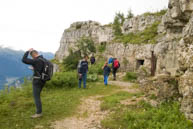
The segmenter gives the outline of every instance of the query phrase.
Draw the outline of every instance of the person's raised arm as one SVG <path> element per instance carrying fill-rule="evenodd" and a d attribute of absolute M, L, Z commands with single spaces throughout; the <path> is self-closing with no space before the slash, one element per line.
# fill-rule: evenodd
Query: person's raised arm
<path fill-rule="evenodd" d="M 22 61 L 23 63 L 32 65 L 36 62 L 32 59 L 28 58 L 29 53 L 34 49 L 30 49 L 26 52 L 25 53 L 22 59 Z"/>

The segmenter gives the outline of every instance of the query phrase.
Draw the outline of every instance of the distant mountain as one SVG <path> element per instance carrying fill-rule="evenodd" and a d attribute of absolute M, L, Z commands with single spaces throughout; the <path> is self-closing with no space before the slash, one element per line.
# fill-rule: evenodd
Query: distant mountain
<path fill-rule="evenodd" d="M 6 83 L 7 84 L 11 83 L 11 81 L 15 81 L 18 78 L 22 78 L 26 76 L 30 76 L 32 73 L 32 72 L 29 68 L 28 70 L 28 66 L 22 63 L 21 60 L 23 56 L 24 52 L 25 51 L 19 51 L 13 50 L 9 48 L 4 48 L 0 47 L 0 89 L 2 89 Z M 44 57 L 48 59 L 52 59 L 54 58 L 54 54 L 53 53 L 49 53 L 41 52 L 39 53 L 44 56 Z"/>

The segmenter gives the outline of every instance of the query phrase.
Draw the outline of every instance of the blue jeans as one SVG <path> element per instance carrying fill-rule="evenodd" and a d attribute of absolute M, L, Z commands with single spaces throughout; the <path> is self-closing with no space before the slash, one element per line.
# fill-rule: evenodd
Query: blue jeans
<path fill-rule="evenodd" d="M 104 75 L 104 84 L 107 85 L 108 83 L 108 75 Z"/>
<path fill-rule="evenodd" d="M 82 76 L 81 80 L 80 78 L 79 81 L 79 88 L 81 88 L 81 85 L 83 79 L 83 84 L 85 89 L 86 87 L 86 83 L 87 77 L 87 73 L 83 73 Z"/>

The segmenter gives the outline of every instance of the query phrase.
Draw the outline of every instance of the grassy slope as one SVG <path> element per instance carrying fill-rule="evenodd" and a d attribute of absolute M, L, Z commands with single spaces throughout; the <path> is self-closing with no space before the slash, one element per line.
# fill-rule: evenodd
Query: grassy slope
<path fill-rule="evenodd" d="M 80 103 L 80 99 L 83 97 L 100 94 L 107 94 L 114 90 L 116 87 L 110 86 L 112 87 L 105 87 L 102 85 L 94 83 L 90 84 L 88 89 L 84 90 L 85 89 L 79 89 L 75 88 L 71 89 L 60 89 L 54 88 L 56 89 L 48 89 L 44 88 L 42 93 L 43 111 L 44 115 L 43 118 L 39 119 L 31 119 L 30 116 L 31 115 L 35 112 L 35 107 L 32 96 L 32 89 L 30 84 L 29 84 L 22 89 L 12 90 L 9 94 L 5 93 L 6 92 L 0 94 L 0 128 L 3 129 L 29 129 L 33 128 L 37 125 L 43 125 L 45 129 L 46 128 L 49 128 L 51 122 L 67 117 L 73 114 Z"/>
<path fill-rule="evenodd" d="M 192 129 L 193 125 L 191 121 L 186 120 L 183 114 L 179 110 L 180 105 L 176 102 L 167 103 L 163 104 L 157 108 L 152 107 L 147 102 L 141 101 L 133 105 L 124 105 L 119 102 L 126 99 L 132 99 L 132 97 L 138 98 L 144 95 L 141 93 L 129 93 L 125 91 L 121 91 L 116 93 L 114 91 L 119 87 L 112 86 L 108 87 L 104 87 L 104 85 L 99 83 L 90 83 L 89 88 L 85 90 L 83 89 L 72 88 L 72 89 L 57 88 L 49 89 L 45 88 L 42 93 L 43 108 L 44 116 L 39 119 L 31 119 L 30 115 L 34 114 L 35 108 L 32 96 L 32 89 L 30 84 L 26 85 L 21 89 L 13 90 L 8 94 L 4 92 L 0 94 L 0 129 L 33 129 L 37 125 L 43 125 L 43 128 L 46 129 L 50 127 L 51 123 L 56 120 L 60 120 L 70 116 L 77 113 L 77 108 L 80 103 L 81 98 L 100 94 L 101 95 L 105 95 L 101 100 L 101 110 L 110 110 L 111 114 L 105 118 L 102 122 L 103 128 L 114 129 L 157 129 Z"/>
<path fill-rule="evenodd" d="M 141 96 L 141 94 L 131 94 L 123 92 L 120 92 L 120 93 L 105 97 L 102 104 L 101 105 L 101 109 L 104 110 L 108 110 L 106 109 L 113 111 L 110 115 L 103 120 L 102 123 L 103 128 L 108 129 L 192 129 L 193 125 L 191 121 L 187 120 L 183 114 L 179 111 L 180 106 L 178 102 L 163 103 L 158 107 L 157 108 L 153 107 L 149 104 L 146 102 L 142 100 L 135 104 L 131 105 L 124 105 L 119 102 L 127 98 L 127 99 L 133 97 L 131 96 L 136 96 L 137 98 Z"/>

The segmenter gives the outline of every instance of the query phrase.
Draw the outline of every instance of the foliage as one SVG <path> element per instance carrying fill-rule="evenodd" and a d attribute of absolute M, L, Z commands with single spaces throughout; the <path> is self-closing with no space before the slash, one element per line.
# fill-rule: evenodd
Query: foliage
<path fill-rule="evenodd" d="M 87 77 L 87 82 L 94 82 L 98 81 L 98 76 L 95 72 L 95 74 L 88 74 Z"/>
<path fill-rule="evenodd" d="M 101 62 L 97 62 L 97 63 L 90 66 L 88 72 L 89 74 L 93 74 L 102 75 L 103 73 L 102 66 L 103 68 L 104 62 L 105 61 L 99 61 Z"/>
<path fill-rule="evenodd" d="M 116 36 L 121 36 L 122 35 L 122 31 L 121 27 L 123 24 L 125 20 L 124 15 L 125 14 L 123 14 L 119 12 L 120 13 L 116 13 L 113 23 L 113 28 L 115 37 Z"/>
<path fill-rule="evenodd" d="M 156 43 L 156 39 L 158 34 L 157 32 L 158 26 L 160 23 L 161 22 L 156 22 L 154 23 L 150 26 L 145 29 L 144 31 L 135 33 L 130 33 L 126 35 L 118 36 L 115 37 L 114 41 L 119 42 L 125 43 L 125 44 L 129 43 L 134 44 L 149 44 L 147 43 L 151 44 L 155 44 Z"/>
<path fill-rule="evenodd" d="M 133 15 L 131 8 L 129 11 L 128 9 L 128 13 L 126 18 L 129 19 L 133 18 L 134 17 L 134 13 Z"/>
<path fill-rule="evenodd" d="M 61 72 L 59 73 L 55 73 L 51 80 L 48 82 L 47 81 L 46 87 L 51 88 L 55 87 L 62 88 L 66 87 L 67 88 L 72 88 L 76 86 L 77 86 L 78 82 L 77 76 L 76 72 Z"/>
<path fill-rule="evenodd" d="M 104 120 L 103 119 L 102 124 L 104 128 L 113 129 L 118 129 L 116 128 L 125 129 L 192 129 L 193 125 L 192 122 L 188 121 L 185 117 L 179 110 L 180 106 L 181 105 L 177 102 L 169 103 L 164 103 L 162 104 L 158 107 L 153 107 L 147 103 L 143 101 L 141 101 L 136 105 L 132 105 L 127 107 L 123 105 L 122 106 L 121 108 L 117 108 L 117 109 L 114 113 Z"/>
<path fill-rule="evenodd" d="M 137 79 L 137 73 L 131 72 L 127 72 L 124 78 L 125 81 L 132 81 Z"/>
<path fill-rule="evenodd" d="M 103 52 L 106 50 L 106 43 L 102 43 L 102 44 L 98 46 L 98 51 L 102 53 Z"/>
<path fill-rule="evenodd" d="M 91 39 L 93 38 L 83 36 L 82 38 L 77 41 L 77 45 L 76 45 L 78 49 L 79 52 L 80 50 L 81 55 L 85 56 L 86 55 L 90 55 L 92 53 L 96 53 L 96 48 L 93 40 Z"/>
<path fill-rule="evenodd" d="M 113 27 L 111 26 L 113 25 L 111 21 L 109 24 L 106 24 L 101 27 Z"/>
<path fill-rule="evenodd" d="M 65 59 L 64 57 L 63 64 L 65 66 L 63 66 L 67 71 L 72 70 L 78 69 L 77 68 L 78 64 L 80 59 L 81 59 L 81 56 L 80 51 L 76 51 L 76 52 L 71 51 L 69 55 L 69 57 L 68 55 Z"/>
<path fill-rule="evenodd" d="M 144 13 L 144 16 L 162 16 L 166 14 L 167 10 L 168 9 L 162 9 L 162 10 L 152 13 L 153 12 L 148 12 Z"/>
<path fill-rule="evenodd" d="M 44 129 L 46 129 L 50 128 L 51 123 L 57 120 L 65 119 L 66 117 L 70 117 L 77 109 L 77 108 L 80 103 L 82 98 L 85 97 L 92 95 L 104 95 L 108 94 L 112 92 L 117 88 L 113 86 L 109 87 L 104 87 L 103 85 L 99 84 L 92 83 L 92 85 L 87 84 L 89 88 L 86 90 L 81 90 L 77 88 L 68 89 L 64 88 L 56 88 L 50 89 L 46 87 L 43 90 L 41 96 L 42 101 L 43 105 L 43 110 L 44 116 L 40 119 L 32 119 L 29 117 L 35 113 L 35 107 L 32 94 L 32 88 L 31 84 L 28 83 L 27 85 L 23 85 L 23 87 L 21 88 L 12 88 L 9 92 L 7 91 L 1 91 L 0 94 L 0 128 L 3 129 L 33 129 L 38 125 L 43 126 Z M 56 86 L 51 86 L 54 87 Z"/>

